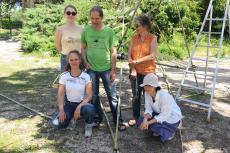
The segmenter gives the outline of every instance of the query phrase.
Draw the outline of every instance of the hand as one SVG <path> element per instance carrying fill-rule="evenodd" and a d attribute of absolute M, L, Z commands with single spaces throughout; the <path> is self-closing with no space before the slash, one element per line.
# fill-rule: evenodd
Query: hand
<path fill-rule="evenodd" d="M 137 75 L 136 69 L 134 68 L 131 69 L 131 74 L 130 75 L 131 79 L 136 79 Z"/>
<path fill-rule="evenodd" d="M 128 62 L 129 66 L 132 67 L 134 66 L 134 61 L 131 59 L 129 59 Z"/>
<path fill-rule="evenodd" d="M 85 67 L 86 69 L 90 69 L 91 67 L 91 66 L 88 62 L 84 62 Z"/>
<path fill-rule="evenodd" d="M 110 75 L 110 81 L 113 82 L 116 78 L 116 74 L 114 70 L 111 70 Z"/>
<path fill-rule="evenodd" d="M 145 118 L 140 127 L 141 130 L 148 130 L 148 127 L 149 125 L 147 120 L 146 122 Z"/>
<path fill-rule="evenodd" d="M 81 108 L 81 104 L 79 104 L 74 113 L 74 119 L 77 120 L 80 118 Z"/>
<path fill-rule="evenodd" d="M 64 122 L 65 118 L 66 118 L 66 114 L 65 114 L 64 110 L 63 110 L 59 112 L 59 120 L 61 123 Z"/>
<path fill-rule="evenodd" d="M 139 64 L 138 60 L 129 60 L 128 62 L 130 67 L 132 67 L 137 64 Z"/>

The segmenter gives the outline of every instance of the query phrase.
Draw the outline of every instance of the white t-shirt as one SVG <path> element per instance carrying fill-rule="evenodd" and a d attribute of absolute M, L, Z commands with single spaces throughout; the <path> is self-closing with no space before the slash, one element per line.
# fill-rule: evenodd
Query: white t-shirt
<path fill-rule="evenodd" d="M 65 85 L 66 94 L 67 98 L 70 102 L 81 102 L 83 100 L 85 93 L 85 88 L 87 84 L 91 82 L 90 76 L 86 73 L 85 72 L 81 72 L 81 74 L 79 76 L 75 77 L 71 76 L 70 72 L 63 72 L 60 77 L 59 84 L 61 84 Z"/>

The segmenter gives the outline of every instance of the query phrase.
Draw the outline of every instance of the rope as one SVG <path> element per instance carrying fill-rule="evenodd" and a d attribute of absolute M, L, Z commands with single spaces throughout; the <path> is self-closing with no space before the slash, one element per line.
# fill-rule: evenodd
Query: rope
<path fill-rule="evenodd" d="M 12 102 L 13 102 L 31 111 L 39 115 L 48 119 L 52 119 L 53 118 L 43 113 L 37 111 L 27 106 L 20 103 L 21 102 L 15 101 L 15 100 L 8 97 L 0 93 L 0 96 L 5 98 L 11 101 Z"/>

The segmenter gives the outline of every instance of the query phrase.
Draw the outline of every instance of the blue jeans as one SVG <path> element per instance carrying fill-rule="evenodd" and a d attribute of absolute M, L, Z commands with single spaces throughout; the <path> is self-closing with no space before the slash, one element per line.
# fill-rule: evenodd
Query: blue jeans
<path fill-rule="evenodd" d="M 133 115 L 134 118 L 137 119 L 139 118 L 140 114 L 141 102 L 141 98 L 143 91 L 143 87 L 139 87 L 141 86 L 139 85 L 143 83 L 144 75 L 138 74 L 137 73 L 137 77 L 134 79 L 130 77 L 129 76 L 130 80 L 131 86 L 133 98 L 132 99 Z"/>
<path fill-rule="evenodd" d="M 93 88 L 93 103 L 95 106 L 97 112 L 98 118 L 97 122 L 102 122 L 103 117 L 102 116 L 103 113 L 102 110 L 100 103 L 99 90 L 99 80 L 101 77 L 104 86 L 109 103 L 110 108 L 112 113 L 113 118 L 113 122 L 116 123 L 117 115 L 117 103 L 118 101 L 116 95 L 116 91 L 112 85 L 111 81 L 110 80 L 110 70 L 100 72 L 91 70 L 88 70 L 87 72 L 90 76 L 92 80 Z M 123 120 L 120 112 L 120 116 L 119 121 L 122 122 Z"/>
<path fill-rule="evenodd" d="M 61 73 L 64 72 L 67 64 L 67 55 L 65 55 L 61 54 L 60 59 Z"/>
<path fill-rule="evenodd" d="M 65 96 L 65 101 L 64 110 L 66 114 L 66 117 L 64 121 L 65 122 L 59 123 L 58 128 L 60 129 L 67 128 L 70 122 L 74 115 L 74 112 L 80 103 L 76 103 L 68 101 L 66 97 Z M 93 123 L 96 112 L 95 108 L 92 104 L 88 103 L 86 104 L 81 107 L 81 111 L 80 116 L 84 118 L 86 123 L 89 124 Z"/>
<path fill-rule="evenodd" d="M 170 137 L 171 137 L 175 134 L 176 130 L 179 125 L 180 121 L 176 122 L 178 123 L 173 123 L 173 124 L 165 122 L 161 123 L 156 123 L 149 125 L 148 131 L 149 130 L 154 133 L 160 136 L 161 141 L 164 142 L 170 139 Z M 139 118 L 137 122 L 137 126 L 139 127 L 143 121 L 144 119 L 144 117 L 143 116 L 139 117 Z M 152 114 L 152 118 L 154 118 L 155 115 L 158 115 L 158 113 L 153 112 Z"/>

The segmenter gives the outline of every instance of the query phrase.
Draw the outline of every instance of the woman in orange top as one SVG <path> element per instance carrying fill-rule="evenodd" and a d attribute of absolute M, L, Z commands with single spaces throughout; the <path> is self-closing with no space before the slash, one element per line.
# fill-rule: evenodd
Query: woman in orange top
<path fill-rule="evenodd" d="M 133 117 L 135 118 L 129 121 L 129 125 L 131 126 L 136 124 L 136 119 L 138 119 L 140 115 L 141 97 L 141 96 L 143 89 L 143 88 L 139 85 L 143 83 L 143 77 L 149 73 L 155 73 L 156 66 L 155 61 L 157 46 L 157 37 L 153 34 L 150 33 L 151 27 L 151 23 L 148 17 L 144 16 L 138 16 L 135 20 L 135 24 L 136 32 L 132 37 L 128 53 L 128 60 L 130 68 L 130 78 L 133 97 L 132 101 L 133 109 Z"/>

